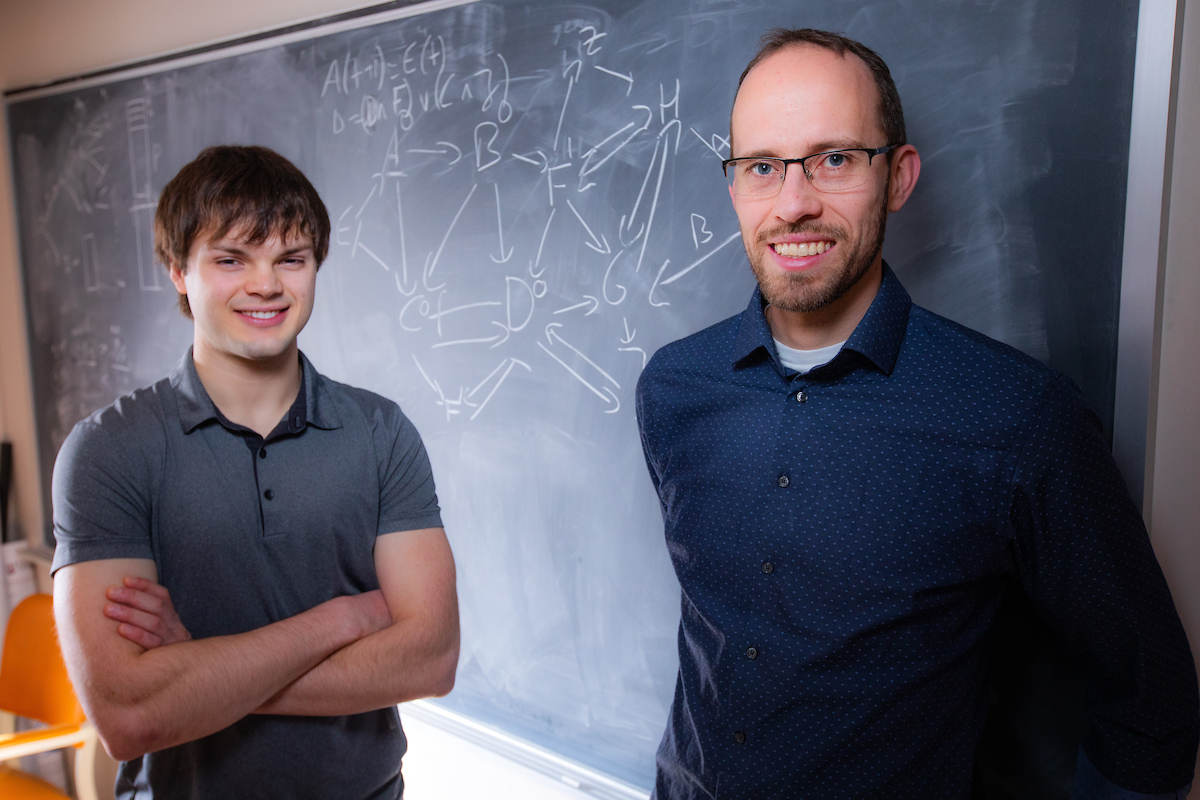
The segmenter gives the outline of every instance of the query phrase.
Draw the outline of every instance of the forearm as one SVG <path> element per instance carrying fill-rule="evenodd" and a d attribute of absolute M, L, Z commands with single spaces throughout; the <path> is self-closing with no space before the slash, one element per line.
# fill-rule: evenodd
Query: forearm
<path fill-rule="evenodd" d="M 1015 564 L 1037 611 L 1057 636 L 1071 662 L 1079 670 L 1090 719 L 1084 742 L 1097 771 L 1114 784 L 1151 795 L 1175 791 L 1192 780 L 1200 731 L 1200 696 L 1191 649 L 1140 516 L 1110 455 L 1099 423 L 1074 388 L 1062 379 L 1047 390 L 1044 405 L 1014 468 L 1009 518 Z"/>
<path fill-rule="evenodd" d="M 1191 783 L 1171 791 L 1154 793 L 1143 793 L 1122 788 L 1103 776 L 1090 761 L 1081 746 L 1077 754 L 1076 769 L 1071 788 L 1071 797 L 1075 800 L 1185 800 L 1190 791 Z"/>
<path fill-rule="evenodd" d="M 208 735 L 244 717 L 282 688 L 345 645 L 381 628 L 390 621 L 380 595 L 337 598 L 293 617 L 253 631 L 145 649 L 116 635 L 114 623 L 103 616 L 98 600 L 118 567 L 103 568 L 88 565 L 63 568 L 56 577 L 55 598 L 57 628 L 68 669 L 87 716 L 96 726 L 108 752 L 122 761 Z"/>
<path fill-rule="evenodd" d="M 451 620 L 412 619 L 396 621 L 390 627 L 354 642 L 337 651 L 277 693 L 257 709 L 256 713 L 289 715 L 328 716 L 360 713 L 423 697 L 445 695 L 453 686 L 459 650 L 459 634 L 456 612 Z"/>
<path fill-rule="evenodd" d="M 137 664 L 120 687 L 125 690 L 109 699 L 110 713 L 114 711 L 128 745 L 138 755 L 193 740 L 215 732 L 241 719 L 278 691 L 354 639 L 358 632 L 341 616 L 322 606 L 300 615 L 244 634 L 186 642 L 147 651 L 136 659 Z"/>

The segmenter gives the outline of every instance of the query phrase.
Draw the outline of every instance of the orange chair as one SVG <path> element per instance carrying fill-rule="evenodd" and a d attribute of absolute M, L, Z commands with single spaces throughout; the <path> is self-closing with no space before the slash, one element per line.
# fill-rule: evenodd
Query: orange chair
<path fill-rule="evenodd" d="M 93 771 L 98 738 L 95 730 L 86 720 L 70 683 L 55 636 L 51 595 L 35 594 L 22 601 L 13 611 L 8 622 L 0 668 L 0 712 L 43 722 L 48 727 L 17 733 L 0 733 L 0 762 L 36 753 L 70 747 L 80 748 L 76 754 L 74 776 L 77 797 L 81 800 L 97 800 Z M 66 800 L 66 796 L 48 783 L 0 763 L 0 797 L 4 800 Z M 7 730 L 12 731 L 12 716 L 8 716 Z"/>

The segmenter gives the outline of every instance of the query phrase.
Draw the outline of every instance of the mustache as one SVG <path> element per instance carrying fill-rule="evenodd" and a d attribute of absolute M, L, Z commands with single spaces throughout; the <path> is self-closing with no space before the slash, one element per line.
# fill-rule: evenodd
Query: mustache
<path fill-rule="evenodd" d="M 757 235 L 756 240 L 758 244 L 765 244 L 772 240 L 791 235 L 820 235 L 830 239 L 843 241 L 847 238 L 845 230 L 839 226 L 833 225 L 822 225 L 810 222 L 797 222 L 778 226 L 761 232 Z"/>

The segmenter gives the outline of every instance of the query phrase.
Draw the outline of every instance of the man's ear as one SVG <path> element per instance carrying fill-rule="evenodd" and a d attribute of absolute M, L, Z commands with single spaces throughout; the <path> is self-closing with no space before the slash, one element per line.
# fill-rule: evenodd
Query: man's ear
<path fill-rule="evenodd" d="M 911 194 L 917 182 L 920 171 L 920 158 L 917 149 L 909 144 L 905 144 L 893 152 L 890 167 L 890 179 L 888 203 L 888 212 L 895 212 L 901 209 Z"/>
<path fill-rule="evenodd" d="M 185 274 L 185 270 L 181 264 L 173 258 L 171 262 L 168 266 L 169 277 L 180 295 L 186 295 Z"/>

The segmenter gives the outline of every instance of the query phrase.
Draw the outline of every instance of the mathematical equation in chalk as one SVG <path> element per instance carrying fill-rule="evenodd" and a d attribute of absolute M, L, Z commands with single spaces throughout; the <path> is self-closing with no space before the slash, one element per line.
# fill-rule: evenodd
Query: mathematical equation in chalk
<path fill-rule="evenodd" d="M 476 420 L 508 385 L 524 380 L 577 383 L 600 411 L 615 415 L 632 396 L 633 385 L 650 355 L 638 330 L 672 316 L 672 288 L 699 279 L 707 266 L 737 260 L 739 232 L 720 186 L 720 161 L 730 150 L 727 135 L 715 132 L 711 107 L 689 120 L 682 77 L 638 66 L 600 25 L 578 21 L 545 26 L 544 41 L 527 42 L 517 56 L 436 28 L 413 26 L 337 54 L 318 66 L 322 163 L 337 162 L 331 205 L 334 255 L 357 269 L 387 274 L 393 329 L 434 402 L 451 418 Z M 715 197 L 693 198 L 688 181 L 702 169 L 716 174 Z M 447 352 L 473 351 L 470 357 L 445 358 Z"/>

